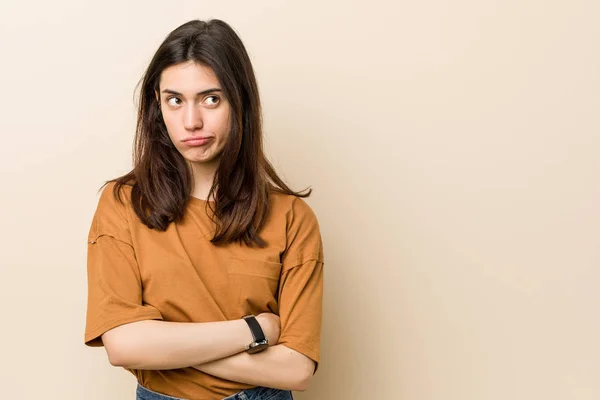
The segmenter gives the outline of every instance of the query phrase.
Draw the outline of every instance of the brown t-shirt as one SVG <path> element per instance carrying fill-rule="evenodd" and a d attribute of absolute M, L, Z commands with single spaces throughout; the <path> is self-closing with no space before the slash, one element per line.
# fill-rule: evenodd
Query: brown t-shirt
<path fill-rule="evenodd" d="M 261 236 L 269 245 L 264 248 L 252 248 L 236 243 L 218 247 L 210 243 L 216 227 L 205 209 L 206 201 L 191 197 L 182 222 L 172 223 L 165 232 L 150 229 L 139 221 L 130 203 L 131 187 L 121 189 L 123 205 L 113 195 L 113 182 L 102 191 L 89 233 L 87 262 L 88 280 L 88 298 L 85 343 L 90 346 L 102 346 L 101 335 L 111 329 L 126 323 L 151 319 L 182 322 L 207 322 L 240 319 L 243 315 L 271 312 L 280 316 L 282 328 L 279 343 L 297 351 L 319 363 L 323 283 L 323 249 L 317 218 L 305 200 L 295 196 L 270 193 L 271 208 Z M 170 370 L 130 370 L 145 388 L 176 397 L 191 399 L 220 399 L 252 386 L 217 378 L 190 367 Z"/>

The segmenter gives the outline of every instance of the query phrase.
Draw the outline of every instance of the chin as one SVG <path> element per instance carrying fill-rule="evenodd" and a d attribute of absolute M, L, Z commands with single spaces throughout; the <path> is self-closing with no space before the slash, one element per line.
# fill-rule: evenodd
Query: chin
<path fill-rule="evenodd" d="M 180 151 L 180 153 L 184 158 L 188 162 L 201 164 L 208 163 L 212 163 L 216 162 L 220 158 L 222 151 L 214 151 L 218 149 L 211 148 L 207 149 L 195 149 L 187 149 L 184 151 Z"/>
<path fill-rule="evenodd" d="M 188 162 L 199 164 L 206 164 L 213 163 L 218 160 L 218 157 L 213 155 L 208 155 L 210 156 L 195 156 L 185 157 Z"/>

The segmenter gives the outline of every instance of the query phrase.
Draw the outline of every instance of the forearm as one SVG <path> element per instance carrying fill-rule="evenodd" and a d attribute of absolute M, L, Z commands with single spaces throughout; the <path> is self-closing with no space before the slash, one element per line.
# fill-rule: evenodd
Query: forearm
<path fill-rule="evenodd" d="M 198 370 L 224 379 L 258 386 L 262 386 L 286 390 L 304 391 L 314 371 L 315 362 L 302 354 L 283 345 L 274 345 L 264 351 L 256 354 L 248 354 L 244 352 L 222 359 L 199 365 L 193 366 Z"/>
<path fill-rule="evenodd" d="M 200 323 L 185 323 L 150 320 L 131 323 L 117 327 L 105 333 L 102 337 L 103 342 L 108 354 L 111 364 L 127 368 L 158 370 L 184 368 L 228 357 L 244 351 L 246 345 L 252 340 L 252 336 L 245 321 L 241 320 Z"/>

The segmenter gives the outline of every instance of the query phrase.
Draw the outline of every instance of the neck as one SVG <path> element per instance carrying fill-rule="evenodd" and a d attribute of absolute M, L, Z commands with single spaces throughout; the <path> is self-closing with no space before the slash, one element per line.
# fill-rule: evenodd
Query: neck
<path fill-rule="evenodd" d="M 207 200 L 211 188 L 213 183 L 217 167 L 218 167 L 218 162 L 212 163 L 196 163 L 192 162 L 188 164 L 191 168 L 194 185 L 192 196 L 200 199 Z M 209 199 L 214 201 L 214 198 Z"/>

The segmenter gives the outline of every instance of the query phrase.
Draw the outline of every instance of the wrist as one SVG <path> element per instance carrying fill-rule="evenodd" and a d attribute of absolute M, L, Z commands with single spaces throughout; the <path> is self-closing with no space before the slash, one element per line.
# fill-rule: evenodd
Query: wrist
<path fill-rule="evenodd" d="M 245 351 L 250 354 L 254 354 L 265 350 L 269 346 L 269 342 L 264 332 L 260 323 L 256 317 L 252 315 L 248 315 L 241 318 L 246 322 L 252 336 L 252 341 L 246 346 Z"/>

